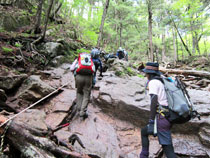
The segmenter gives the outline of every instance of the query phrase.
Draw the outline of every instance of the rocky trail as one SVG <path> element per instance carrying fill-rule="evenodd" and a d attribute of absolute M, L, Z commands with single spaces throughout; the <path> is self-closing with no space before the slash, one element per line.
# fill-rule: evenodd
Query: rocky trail
<path fill-rule="evenodd" d="M 91 98 L 91 102 L 88 107 L 88 111 L 89 117 L 83 121 L 76 117 L 71 120 L 69 126 L 58 130 L 55 134 L 60 141 L 70 145 L 68 139 L 72 134 L 76 134 L 82 142 L 85 148 L 81 147 L 77 141 L 73 144 L 74 153 L 95 158 L 138 158 L 141 148 L 140 128 L 147 124 L 149 112 L 149 97 L 145 95 L 145 85 L 146 79 L 135 76 L 123 78 L 116 77 L 113 71 L 107 71 L 102 79 L 97 81 L 96 88 L 92 90 Z M 33 129 L 44 131 L 49 127 L 53 129 L 57 126 L 63 124 L 70 114 L 70 110 L 76 96 L 74 81 L 74 77 L 69 70 L 69 64 L 64 64 L 61 66 L 50 70 L 40 71 L 33 75 L 27 77 L 23 75 L 21 77 L 11 76 L 1 81 L 1 89 L 19 87 L 16 94 L 9 96 L 6 102 L 9 106 L 18 111 L 26 107 L 31 103 L 43 97 L 62 85 L 69 82 L 68 86 L 64 87 L 62 92 L 54 95 L 45 101 L 17 117 L 13 122 L 24 124 Z M 210 119 L 209 121 L 210 110 L 209 105 L 210 95 L 208 91 L 189 89 L 189 92 L 195 107 L 201 115 L 201 120 L 196 119 L 182 125 L 173 127 L 173 141 L 176 154 L 180 157 L 199 158 L 208 158 L 210 155 Z M 150 150 L 150 158 L 163 158 L 162 149 L 158 142 L 157 138 L 151 137 Z M 28 152 L 31 147 L 19 142 L 16 147 L 14 142 L 15 149 L 20 149 L 24 146 L 25 150 L 21 150 L 23 156 L 37 155 Z M 55 154 L 48 154 L 48 157 L 59 157 Z M 13 139 L 8 129 L 8 139 Z M 36 139 L 40 142 L 41 138 Z M 48 145 L 51 147 L 54 145 Z"/>

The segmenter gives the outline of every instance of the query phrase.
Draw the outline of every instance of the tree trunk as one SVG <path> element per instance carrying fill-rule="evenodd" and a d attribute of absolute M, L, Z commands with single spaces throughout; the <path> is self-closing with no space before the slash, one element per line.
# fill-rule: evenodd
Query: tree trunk
<path fill-rule="evenodd" d="M 205 78 L 210 79 L 210 72 L 204 71 L 189 70 L 184 70 L 172 69 L 168 69 L 160 68 L 160 71 L 164 73 L 175 74 L 189 75 L 201 77 Z"/>
<path fill-rule="evenodd" d="M 43 2 L 45 0 L 40 0 L 38 6 L 36 16 L 36 21 L 34 29 L 34 33 L 36 34 L 41 33 L 40 25 L 41 23 L 41 17 Z"/>
<path fill-rule="evenodd" d="M 174 65 L 176 65 L 177 60 L 177 56 L 176 43 L 175 30 L 173 28 L 173 41 L 174 55 Z"/>
<path fill-rule="evenodd" d="M 148 10 L 148 30 L 149 44 L 150 59 L 153 63 L 154 59 L 153 51 L 152 36 L 152 0 L 147 0 Z"/>
<path fill-rule="evenodd" d="M 92 0 L 89 0 L 89 6 L 88 17 L 88 21 L 92 20 L 91 19 L 92 13 Z"/>
<path fill-rule="evenodd" d="M 165 44 L 165 29 L 162 35 L 162 59 L 161 57 L 162 63 L 165 59 L 166 45 Z"/>
<path fill-rule="evenodd" d="M 102 37 L 103 33 L 103 29 L 105 20 L 109 5 L 110 0 L 106 0 L 106 3 L 104 7 L 102 18 L 100 28 L 99 32 L 100 30 L 97 43 L 98 48 L 99 46 L 100 48 L 100 44 Z"/>
<path fill-rule="evenodd" d="M 176 48 L 177 54 L 176 52 L 177 56 L 177 61 L 179 61 L 179 48 L 178 44 L 177 33 L 175 31 L 176 43 Z"/>
<path fill-rule="evenodd" d="M 48 22 L 50 14 L 54 0 L 50 0 L 50 3 L 48 8 L 47 13 L 45 20 L 45 24 L 44 31 L 42 36 L 42 40 L 44 40 L 46 33 Z"/>
<path fill-rule="evenodd" d="M 198 35 L 198 34 L 195 30 L 195 46 L 200 56 L 201 54 L 200 53 L 199 42 L 202 36 L 202 33 L 199 38 Z"/>
<path fill-rule="evenodd" d="M 176 25 L 174 21 L 171 17 L 170 13 L 168 13 L 170 17 L 170 19 L 171 19 L 176 30 L 183 45 L 186 51 L 188 52 L 189 56 L 193 56 L 192 55 L 188 47 L 185 43 Z"/>
<path fill-rule="evenodd" d="M 183 45 L 181 45 L 182 55 L 182 62 L 184 59 L 184 52 Z"/>
<path fill-rule="evenodd" d="M 119 30 L 120 30 L 119 37 L 119 43 L 120 41 L 119 45 L 121 48 L 122 44 L 122 23 L 120 21 L 120 25 Z"/>
<path fill-rule="evenodd" d="M 54 12 L 53 16 L 55 17 L 62 6 L 62 2 L 61 4 L 60 2 L 57 8 Z"/>
<path fill-rule="evenodd" d="M 192 37 L 192 54 L 194 54 L 195 56 L 196 51 L 195 48 L 195 44 L 196 46 L 195 40 L 193 28 L 193 23 L 195 22 L 190 21 L 190 26 Z"/>

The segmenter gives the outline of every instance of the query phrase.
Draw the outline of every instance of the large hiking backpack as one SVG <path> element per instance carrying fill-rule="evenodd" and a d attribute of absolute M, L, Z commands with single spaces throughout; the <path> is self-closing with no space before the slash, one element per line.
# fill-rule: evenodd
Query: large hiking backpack
<path fill-rule="evenodd" d="M 118 53 L 118 57 L 119 59 L 123 59 L 125 56 L 125 54 L 123 50 L 119 50 Z"/>
<path fill-rule="evenodd" d="M 97 48 L 93 48 L 95 49 L 92 49 L 91 53 L 91 57 L 94 59 L 99 59 L 100 54 L 100 50 L 97 49 Z"/>
<path fill-rule="evenodd" d="M 80 53 L 82 54 L 79 54 L 78 60 L 78 64 L 76 72 L 78 74 L 90 75 L 94 73 L 95 71 L 95 67 L 90 54 L 84 53 Z"/>
<path fill-rule="evenodd" d="M 181 82 L 177 76 L 174 82 L 170 79 L 165 77 L 162 77 L 162 81 L 163 80 L 167 98 L 168 102 L 169 110 L 169 115 L 165 117 L 172 123 L 177 124 L 181 124 L 187 122 L 191 119 L 197 117 L 200 119 L 200 117 L 197 111 L 194 110 L 194 108 L 187 91 L 185 88 L 184 84 Z"/>

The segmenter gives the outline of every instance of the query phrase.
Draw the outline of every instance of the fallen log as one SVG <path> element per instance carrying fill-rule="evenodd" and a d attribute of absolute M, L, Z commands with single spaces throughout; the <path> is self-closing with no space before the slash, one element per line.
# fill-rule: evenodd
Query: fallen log
<path fill-rule="evenodd" d="M 204 71 L 189 70 L 185 70 L 173 69 L 168 69 L 160 68 L 160 70 L 162 73 L 175 74 L 181 74 L 187 76 L 185 75 L 190 75 L 197 76 L 210 79 L 210 72 Z"/>
<path fill-rule="evenodd" d="M 87 155 L 83 155 L 79 153 L 70 150 L 66 147 L 57 145 L 56 143 L 47 137 L 42 136 L 48 131 L 45 131 L 29 127 L 27 124 L 24 124 L 15 120 L 10 124 L 5 136 L 7 138 L 8 144 L 20 152 L 22 157 L 33 158 L 54 158 L 58 157 L 61 158 L 68 158 L 66 157 L 73 158 L 91 158 Z"/>

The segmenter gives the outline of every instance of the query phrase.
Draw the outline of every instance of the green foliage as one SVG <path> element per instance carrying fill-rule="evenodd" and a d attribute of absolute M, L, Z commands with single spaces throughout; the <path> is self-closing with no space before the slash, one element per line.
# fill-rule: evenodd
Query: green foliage
<path fill-rule="evenodd" d="M 12 50 L 14 49 L 6 47 L 2 47 L 2 51 L 6 53 L 10 53 L 14 51 Z"/>
<path fill-rule="evenodd" d="M 90 50 L 89 50 L 82 48 L 81 49 L 77 49 L 77 53 L 82 53 L 87 52 L 85 53 L 90 53 Z"/>
<path fill-rule="evenodd" d="M 23 46 L 19 43 L 17 42 L 16 42 L 15 44 L 16 45 L 14 46 L 19 48 Z"/>
<path fill-rule="evenodd" d="M 115 71 L 115 75 L 121 77 L 125 76 L 125 73 L 121 71 Z"/>
<path fill-rule="evenodd" d="M 126 69 L 126 73 L 130 76 L 135 76 L 136 74 L 131 67 L 127 67 Z"/>
<path fill-rule="evenodd" d="M 144 78 L 144 76 L 140 74 L 138 74 L 136 75 L 140 78 Z"/>

